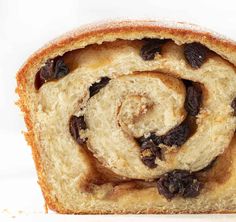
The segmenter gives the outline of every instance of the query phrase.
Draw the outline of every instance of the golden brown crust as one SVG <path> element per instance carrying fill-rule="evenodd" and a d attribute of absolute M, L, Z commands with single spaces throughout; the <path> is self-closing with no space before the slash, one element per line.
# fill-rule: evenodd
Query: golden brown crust
<path fill-rule="evenodd" d="M 164 214 L 175 213 L 236 213 L 236 210 L 202 211 L 197 212 L 183 211 L 163 211 L 152 209 L 151 210 L 135 212 L 131 211 L 111 211 L 107 210 L 103 211 L 99 211 L 89 210 L 81 212 L 75 212 L 65 209 L 57 200 L 52 198 L 50 194 L 50 186 L 47 184 L 43 168 L 34 135 L 32 119 L 29 109 L 27 107 L 27 83 L 26 76 L 33 65 L 38 64 L 38 67 L 45 62 L 46 58 L 53 57 L 54 55 L 63 54 L 64 52 L 78 48 L 78 44 L 81 47 L 85 47 L 86 45 L 104 41 L 112 41 L 117 38 L 131 39 L 140 38 L 144 36 L 150 37 L 155 36 L 160 36 L 173 39 L 177 42 L 190 42 L 195 41 L 200 42 L 219 54 L 235 65 L 236 65 L 236 43 L 216 36 L 207 31 L 203 31 L 198 29 L 191 29 L 185 27 L 185 24 L 175 23 L 176 27 L 167 25 L 153 21 L 124 21 L 120 22 L 114 22 L 106 23 L 96 26 L 85 27 L 69 33 L 51 42 L 29 58 L 17 74 L 17 87 L 16 91 L 20 97 L 18 104 L 23 112 L 28 131 L 25 135 L 26 140 L 31 147 L 34 160 L 38 175 L 38 180 L 40 185 L 46 202 L 46 206 L 53 210 L 60 213 L 69 214 L 73 213 L 80 214 L 109 214 L 113 213 L 122 214 L 134 213 L 141 214 L 146 213 L 151 214 L 160 213 Z"/>

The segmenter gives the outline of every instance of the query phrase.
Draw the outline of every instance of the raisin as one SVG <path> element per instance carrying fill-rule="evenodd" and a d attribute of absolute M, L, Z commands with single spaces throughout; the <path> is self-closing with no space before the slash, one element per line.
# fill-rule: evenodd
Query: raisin
<path fill-rule="evenodd" d="M 182 81 L 187 89 L 188 87 L 193 86 L 193 82 L 189 80 L 183 79 L 182 80 Z"/>
<path fill-rule="evenodd" d="M 163 156 L 162 153 L 161 149 L 158 145 L 162 143 L 162 138 L 161 136 L 157 136 L 155 133 L 151 133 L 149 137 L 145 137 L 143 136 L 137 139 L 138 142 L 141 147 L 140 148 L 141 155 L 141 159 L 144 164 L 150 168 L 154 168 L 158 165 L 155 162 L 156 158 L 160 159 L 160 160 L 164 159 L 161 157 Z"/>
<path fill-rule="evenodd" d="M 160 159 L 162 159 L 161 154 L 161 149 L 151 140 L 144 142 L 141 146 L 141 151 L 149 149 L 154 156 Z"/>
<path fill-rule="evenodd" d="M 96 82 L 89 87 L 90 97 L 91 97 L 99 92 L 101 88 L 105 87 L 109 82 L 110 80 L 110 78 L 106 77 L 102 77 L 100 81 L 98 82 Z"/>
<path fill-rule="evenodd" d="M 231 105 L 231 106 L 233 109 L 234 110 L 233 115 L 236 116 L 236 97 L 235 97 L 232 102 Z"/>
<path fill-rule="evenodd" d="M 159 148 L 156 148 L 156 145 L 152 142 L 154 141 L 148 140 L 150 141 L 145 141 L 141 146 L 141 159 L 144 164 L 150 168 L 154 168 L 158 165 L 155 162 L 156 156 L 154 152 Z"/>
<path fill-rule="evenodd" d="M 187 184 L 184 190 L 183 188 L 183 192 L 182 196 L 185 198 L 191 198 L 195 197 L 199 195 L 200 191 L 202 188 L 202 183 L 201 183 L 196 179 L 189 179 L 188 182 L 188 186 Z"/>
<path fill-rule="evenodd" d="M 157 39 L 144 39 L 146 42 L 142 47 L 140 51 L 140 55 L 143 59 L 143 60 L 147 61 L 148 60 L 152 60 L 154 59 L 156 54 L 161 53 L 161 47 L 166 41 L 167 40 Z"/>
<path fill-rule="evenodd" d="M 158 145 L 162 143 L 163 137 L 162 136 L 158 136 L 154 133 L 151 133 L 150 138 L 154 143 L 154 144 L 158 146 Z"/>
<path fill-rule="evenodd" d="M 154 144 L 158 146 L 158 145 L 162 143 L 162 136 L 158 136 L 154 133 L 152 132 L 149 137 L 145 137 L 143 136 L 138 138 L 137 140 L 140 145 L 141 145 L 146 141 L 152 140 L 154 143 Z"/>
<path fill-rule="evenodd" d="M 69 69 L 68 68 L 65 64 L 62 58 L 57 58 L 56 60 L 54 59 L 55 64 L 54 69 L 54 71 L 55 79 L 59 79 L 63 77 L 69 73 Z"/>
<path fill-rule="evenodd" d="M 145 165 L 150 168 L 152 169 L 158 166 L 157 165 L 155 162 L 156 157 L 152 155 L 153 156 L 145 156 L 141 158 L 141 159 L 144 164 Z"/>
<path fill-rule="evenodd" d="M 180 146 L 185 143 L 188 138 L 190 134 L 190 129 L 188 124 L 185 120 L 183 123 L 172 129 L 164 135 L 162 136 L 158 136 L 154 133 L 151 133 L 149 137 L 146 138 L 143 136 L 137 139 L 137 140 L 141 147 L 145 145 L 146 143 L 150 141 L 157 147 L 162 143 L 169 146 L 176 145 L 176 146 Z M 159 155 L 158 158 L 160 158 Z"/>
<path fill-rule="evenodd" d="M 195 43 L 185 44 L 184 49 L 184 55 L 186 59 L 193 69 L 194 68 L 200 68 L 203 63 L 205 62 L 207 54 L 207 48 L 201 44 L 199 43 L 193 42 Z"/>
<path fill-rule="evenodd" d="M 171 146 L 173 145 L 180 146 L 185 143 L 188 138 L 190 134 L 190 129 L 186 121 L 185 121 L 176 127 L 170 130 L 167 134 L 163 136 L 163 143 L 166 145 Z"/>
<path fill-rule="evenodd" d="M 163 159 L 162 156 L 162 152 L 160 147 L 154 146 L 156 147 L 151 148 L 152 153 L 156 156 L 155 157 L 161 160 Z"/>
<path fill-rule="evenodd" d="M 151 138 L 150 137 L 146 138 L 142 137 L 139 140 L 141 147 L 140 146 L 141 159 L 144 164 L 150 168 L 154 168 L 158 165 L 155 162 L 156 158 L 162 159 L 162 155 L 161 148 L 153 142 Z"/>
<path fill-rule="evenodd" d="M 155 147 L 155 145 L 152 140 L 146 140 L 148 141 L 144 141 L 141 146 L 141 152 L 142 150 L 151 149 L 153 147 Z"/>
<path fill-rule="evenodd" d="M 50 60 L 47 60 L 44 66 L 39 70 L 40 76 L 40 78 L 44 81 L 46 81 L 52 79 L 54 76 L 54 60 L 52 59 L 48 59 Z"/>
<path fill-rule="evenodd" d="M 201 183 L 197 180 L 196 176 L 188 171 L 184 170 L 177 170 L 179 169 L 166 173 L 161 176 L 157 182 L 157 187 L 160 194 L 164 196 L 168 199 L 171 199 L 176 196 L 180 196 L 186 198 L 190 198 L 198 196 L 202 187 L 202 183 Z"/>
<path fill-rule="evenodd" d="M 61 56 L 57 57 L 56 58 L 47 60 L 44 66 L 36 73 L 35 82 L 35 87 L 37 90 L 46 82 L 59 79 L 63 77 L 69 73 L 69 69 L 65 64 Z"/>
<path fill-rule="evenodd" d="M 189 115 L 194 116 L 195 116 L 199 113 L 200 109 L 201 102 L 202 98 L 202 94 L 201 90 L 197 88 L 194 86 L 189 86 L 187 89 L 187 93 L 185 101 L 185 108 Z"/>
<path fill-rule="evenodd" d="M 143 142 L 144 143 L 146 141 L 150 140 L 150 137 L 146 138 L 143 136 L 141 137 L 140 137 L 136 139 L 139 145 L 141 146 Z"/>
<path fill-rule="evenodd" d="M 81 130 L 85 130 L 86 128 L 86 124 L 84 120 L 84 116 L 79 116 L 79 117 L 72 115 L 69 121 L 69 130 L 71 135 L 75 140 L 77 143 L 81 145 L 85 143 L 86 141 L 86 139 L 85 138 L 81 138 L 80 135 L 79 131 Z"/>

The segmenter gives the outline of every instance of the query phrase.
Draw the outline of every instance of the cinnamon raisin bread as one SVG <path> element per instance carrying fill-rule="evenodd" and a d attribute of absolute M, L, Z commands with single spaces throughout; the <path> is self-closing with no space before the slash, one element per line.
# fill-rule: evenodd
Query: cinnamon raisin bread
<path fill-rule="evenodd" d="M 30 57 L 17 74 L 17 92 L 20 98 L 18 103 L 24 113 L 27 130 L 25 136 L 32 150 L 40 184 L 47 206 L 60 213 L 89 213 L 93 214 L 122 213 L 224 213 L 236 212 L 236 138 L 234 134 L 236 125 L 236 43 L 193 25 L 178 23 L 165 23 L 157 21 L 117 21 L 96 25 L 86 26 L 65 35 L 50 43 Z"/>

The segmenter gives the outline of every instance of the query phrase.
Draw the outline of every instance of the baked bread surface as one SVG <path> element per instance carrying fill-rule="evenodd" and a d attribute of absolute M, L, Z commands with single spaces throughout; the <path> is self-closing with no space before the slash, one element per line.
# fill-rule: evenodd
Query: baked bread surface
<path fill-rule="evenodd" d="M 170 24 L 152 21 L 121 21 L 101 24 L 82 28 L 68 34 L 52 42 L 31 56 L 17 75 L 17 89 L 20 99 L 18 103 L 24 113 L 28 131 L 25 136 L 32 149 L 40 185 L 48 207 L 61 213 L 204 213 L 236 212 L 236 191 L 235 158 L 236 147 L 234 133 L 236 121 L 230 104 L 236 94 L 236 77 L 235 73 L 236 57 L 236 43 L 194 26 L 180 23 Z M 140 161 L 137 144 L 128 137 L 139 137 L 155 129 L 162 135 L 183 121 L 187 115 L 184 109 L 185 88 L 179 78 L 199 82 L 205 86 L 203 108 L 198 117 L 198 130 L 181 148 L 177 153 L 167 153 L 165 161 L 158 161 L 158 167 L 150 170 Z M 218 156 L 215 166 L 200 175 L 205 184 L 198 197 L 186 199 L 179 197 L 168 200 L 157 192 L 154 179 L 171 170 L 180 169 L 196 172 L 204 168 Z M 35 75 L 48 59 L 53 58 L 64 55 L 65 62 L 70 68 L 70 74 L 57 81 L 47 82 L 37 91 L 34 86 Z M 198 42 L 213 51 L 201 68 L 194 70 L 186 62 L 182 53 L 184 43 Z M 80 115 L 85 114 L 87 129 L 84 133 L 89 142 L 86 149 L 76 143 L 69 133 L 68 124 L 71 115 Z M 172 39 L 163 46 L 161 56 L 156 56 L 153 61 L 143 61 L 139 53 L 145 38 Z M 88 88 L 102 76 L 111 78 L 109 84 L 88 100 L 89 96 Z M 131 117 L 135 115 L 139 116 L 143 106 L 150 106 L 160 104 L 135 122 Z M 137 94 L 144 91 L 150 96 L 139 98 L 133 96 L 123 99 L 126 94 Z M 123 135 L 115 124 L 117 120 L 128 136 Z M 116 109 L 121 99 L 118 116 Z M 86 105 L 86 111 L 80 108 Z M 134 103 L 134 108 L 130 107 Z"/>

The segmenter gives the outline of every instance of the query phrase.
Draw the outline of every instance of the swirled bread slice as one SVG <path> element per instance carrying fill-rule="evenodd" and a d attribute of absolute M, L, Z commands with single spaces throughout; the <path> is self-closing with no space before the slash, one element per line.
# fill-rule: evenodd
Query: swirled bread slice
<path fill-rule="evenodd" d="M 43 48 L 30 57 L 17 75 L 17 91 L 20 97 L 19 105 L 24 113 L 28 131 L 25 136 L 32 149 L 41 188 L 47 205 L 51 209 L 61 213 L 201 213 L 236 212 L 236 139 L 234 135 L 236 124 L 236 43 L 194 26 L 181 23 L 170 24 L 152 21 L 123 21 L 97 25 L 81 28 L 58 39 Z"/>

